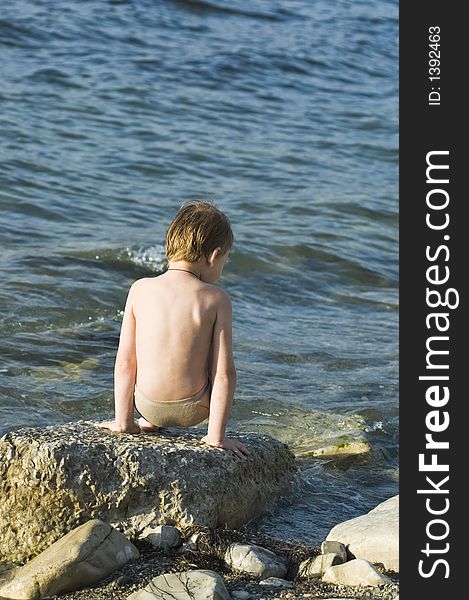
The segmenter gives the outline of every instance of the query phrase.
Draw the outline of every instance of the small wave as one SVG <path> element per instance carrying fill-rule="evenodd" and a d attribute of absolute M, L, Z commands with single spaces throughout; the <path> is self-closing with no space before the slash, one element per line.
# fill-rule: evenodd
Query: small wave
<path fill-rule="evenodd" d="M 81 88 L 82 86 L 73 81 L 68 74 L 60 70 L 51 68 L 41 68 L 32 73 L 29 77 L 30 80 L 37 82 L 58 85 L 65 87 Z"/>
<path fill-rule="evenodd" d="M 238 16 L 273 21 L 284 21 L 286 17 L 274 12 L 256 12 L 245 10 L 241 10 L 237 8 L 220 4 L 215 4 L 200 0 L 172 0 L 173 4 L 189 11 L 208 14 L 215 14 L 231 16 Z"/>
<path fill-rule="evenodd" d="M 41 41 L 42 36 L 32 29 L 4 19 L 0 19 L 0 44 L 12 47 L 29 47 L 27 48 L 38 46 Z"/>
<path fill-rule="evenodd" d="M 165 250 L 164 246 L 160 245 L 154 245 L 149 247 L 144 247 L 134 248 L 128 247 L 119 253 L 117 258 L 120 260 L 129 260 L 136 265 L 145 267 L 157 272 L 163 270 L 166 266 L 167 262 Z"/>
<path fill-rule="evenodd" d="M 385 429 L 383 421 L 376 421 L 371 424 L 367 425 L 365 428 L 365 432 L 367 433 L 375 431 L 385 431 Z"/>

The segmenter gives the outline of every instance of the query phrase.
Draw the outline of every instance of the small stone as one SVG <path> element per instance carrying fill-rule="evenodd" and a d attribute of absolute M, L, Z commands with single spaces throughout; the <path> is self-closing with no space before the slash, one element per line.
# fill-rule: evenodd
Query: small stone
<path fill-rule="evenodd" d="M 149 527 L 144 530 L 139 538 L 145 540 L 152 544 L 153 546 L 161 548 L 166 553 L 172 549 L 178 547 L 181 543 L 181 533 L 176 527 L 161 525 L 153 528 Z"/>
<path fill-rule="evenodd" d="M 254 575 L 260 578 L 277 577 L 282 577 L 286 575 L 288 568 L 285 560 L 269 550 L 256 545 L 244 544 L 231 544 L 228 548 L 225 554 L 225 562 L 233 569 Z"/>
<path fill-rule="evenodd" d="M 231 596 L 236 600 L 248 600 L 251 598 L 251 594 L 248 591 L 244 590 L 236 590 L 231 592 Z"/>
<path fill-rule="evenodd" d="M 313 577 L 321 577 L 329 567 L 339 564 L 343 562 L 342 558 L 338 555 L 334 553 L 328 553 L 307 559 L 300 564 L 298 573 L 300 577 L 306 578 Z"/>
<path fill-rule="evenodd" d="M 113 581 L 111 582 L 110 587 L 112 589 L 116 589 L 124 585 L 129 582 L 129 577 L 125 575 L 121 575 Z"/>
<path fill-rule="evenodd" d="M 284 588 L 284 589 L 293 587 L 293 584 L 289 581 L 281 578 L 275 577 L 270 577 L 268 578 L 260 581 L 259 584 L 261 585 L 280 588 Z"/>
<path fill-rule="evenodd" d="M 198 550 L 197 542 L 200 537 L 200 533 L 195 533 L 190 537 L 188 541 L 183 543 L 181 549 L 180 547 L 179 553 L 182 554 L 185 552 L 190 551 L 194 552 Z"/>
<path fill-rule="evenodd" d="M 156 577 L 144 588 L 128 596 L 126 600 L 168 600 L 172 599 L 183 600 L 230 600 L 230 596 L 226 588 L 222 577 L 214 571 L 208 570 L 193 570 L 176 573 L 167 573 Z"/>
<path fill-rule="evenodd" d="M 321 553 L 324 554 L 332 553 L 337 555 L 342 558 L 341 563 L 347 562 L 348 558 L 346 546 L 340 542 L 334 541 L 329 541 L 327 540 L 322 542 L 321 547 Z"/>
<path fill-rule="evenodd" d="M 360 585 L 367 586 L 378 586 L 391 582 L 388 578 L 378 573 L 372 564 L 368 561 L 361 559 L 355 559 L 343 564 L 329 567 L 322 577 L 322 581 L 328 583 L 356 586 Z"/>

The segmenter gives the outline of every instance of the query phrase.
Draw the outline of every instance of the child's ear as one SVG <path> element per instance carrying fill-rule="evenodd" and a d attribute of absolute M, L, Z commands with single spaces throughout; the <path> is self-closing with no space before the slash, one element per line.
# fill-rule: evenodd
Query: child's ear
<path fill-rule="evenodd" d="M 221 248 L 219 247 L 217 247 L 208 255 L 207 260 L 211 265 L 221 254 Z"/>

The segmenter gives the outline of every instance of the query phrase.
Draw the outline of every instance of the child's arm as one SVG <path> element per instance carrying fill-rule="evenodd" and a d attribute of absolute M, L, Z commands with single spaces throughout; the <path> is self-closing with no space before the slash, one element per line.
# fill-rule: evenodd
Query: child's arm
<path fill-rule="evenodd" d="M 137 369 L 135 334 L 136 326 L 132 303 L 135 283 L 130 289 L 127 299 L 121 329 L 118 349 L 115 362 L 114 379 L 115 420 L 102 423 L 98 425 L 118 432 L 140 433 L 140 428 L 134 423 L 134 391 L 136 376 L 136 367 Z"/>
<path fill-rule="evenodd" d="M 231 410 L 236 383 L 236 372 L 232 349 L 232 312 L 231 301 L 226 293 L 221 291 L 222 295 L 214 326 L 212 342 L 212 362 L 211 366 L 212 386 L 208 431 L 206 436 L 201 440 L 210 445 L 232 451 L 241 456 L 249 453 L 245 446 L 238 440 L 225 438 L 225 432 L 226 426 Z"/>

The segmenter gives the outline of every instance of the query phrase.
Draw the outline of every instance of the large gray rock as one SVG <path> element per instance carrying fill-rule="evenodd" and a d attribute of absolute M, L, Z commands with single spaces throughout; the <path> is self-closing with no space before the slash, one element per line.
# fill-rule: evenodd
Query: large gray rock
<path fill-rule="evenodd" d="M 380 504 L 369 513 L 344 522 L 334 527 L 327 536 L 326 540 L 338 541 L 346 545 L 349 552 L 356 558 L 364 559 L 374 563 L 382 563 L 386 569 L 399 572 L 399 496 L 397 495 Z"/>
<path fill-rule="evenodd" d="M 236 528 L 262 512 L 267 503 L 288 490 L 294 469 L 294 456 L 286 445 L 266 435 L 258 434 L 244 434 L 238 435 L 251 451 L 246 460 L 219 449 L 210 447 L 199 441 L 200 432 L 173 429 L 157 434 L 117 434 L 83 422 L 40 428 L 27 428 L 9 432 L 0 439 L 0 554 L 5 561 L 22 562 L 36 555 L 73 528 L 93 518 L 99 518 L 110 523 L 129 537 L 138 536 L 146 527 L 167 524 L 183 527 L 190 525 Z"/>
<path fill-rule="evenodd" d="M 344 564 L 329 567 L 322 577 L 322 581 L 327 583 L 338 584 L 353 586 L 379 586 L 391 582 L 388 578 L 378 573 L 374 567 L 369 561 L 358 559 L 354 559 Z"/>
<path fill-rule="evenodd" d="M 76 590 L 99 581 L 131 560 L 139 557 L 138 549 L 122 535 L 108 524 L 98 520 L 91 520 L 70 532 L 39 555 L 21 568 L 17 569 L 12 580 L 0 587 L 0 597 L 21 600 L 33 600 L 49 597 L 53 595 Z"/>
<path fill-rule="evenodd" d="M 167 573 L 156 577 L 143 589 L 133 593 L 126 600 L 230 600 L 230 596 L 226 588 L 222 577 L 214 571 L 206 570 L 195 570 L 186 572 L 172 573 Z"/>
<path fill-rule="evenodd" d="M 225 554 L 225 561 L 232 569 L 253 575 L 262 578 L 276 577 L 282 578 L 286 575 L 288 568 L 286 560 L 267 549 L 256 545 L 235 543 L 229 546 Z"/>

